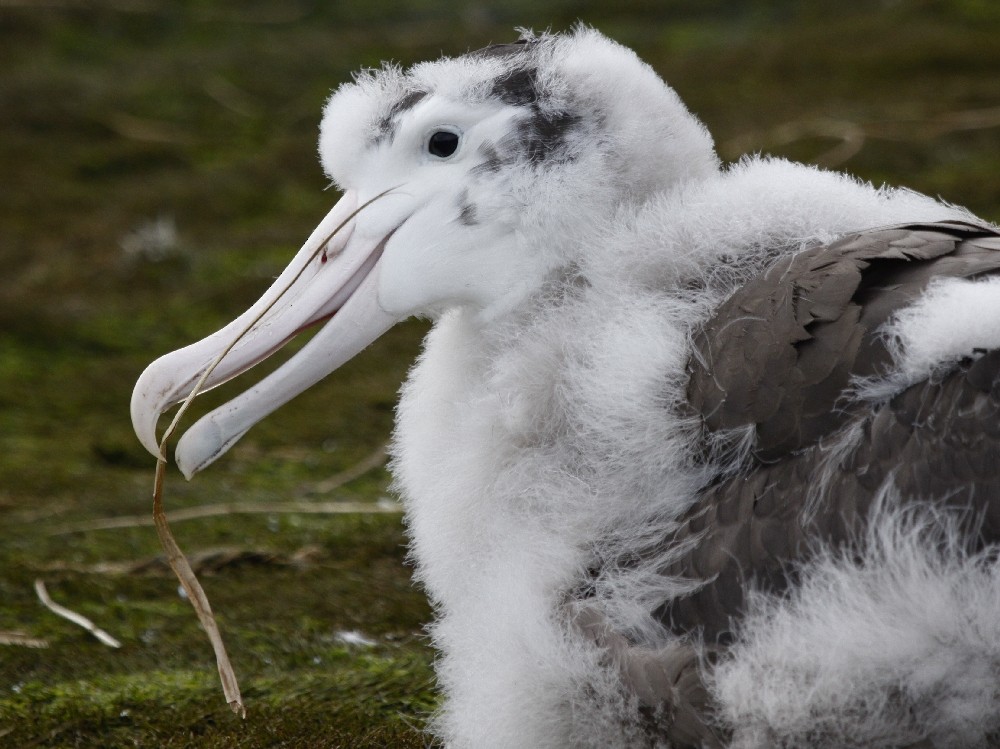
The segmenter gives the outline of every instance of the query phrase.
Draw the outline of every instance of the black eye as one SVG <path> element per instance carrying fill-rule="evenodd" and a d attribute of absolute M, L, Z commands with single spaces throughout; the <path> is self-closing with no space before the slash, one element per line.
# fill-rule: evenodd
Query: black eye
<path fill-rule="evenodd" d="M 459 144 L 459 134 L 449 131 L 441 130 L 433 133 L 428 140 L 428 152 L 432 155 L 441 158 L 447 158 L 456 152 Z"/>

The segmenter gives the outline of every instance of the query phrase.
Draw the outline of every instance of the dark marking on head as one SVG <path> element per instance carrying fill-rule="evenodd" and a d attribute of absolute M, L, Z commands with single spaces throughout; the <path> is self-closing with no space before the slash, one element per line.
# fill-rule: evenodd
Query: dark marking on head
<path fill-rule="evenodd" d="M 393 106 L 390 112 L 390 116 L 395 116 L 404 111 L 410 109 L 427 96 L 428 92 L 421 90 L 416 90 L 406 94 L 398 101 Z"/>
<path fill-rule="evenodd" d="M 494 44 L 468 53 L 468 56 L 482 59 L 499 58 L 503 58 L 521 55 L 526 53 L 533 49 L 538 44 L 538 41 L 523 38 L 513 43 Z"/>
<path fill-rule="evenodd" d="M 483 156 L 483 160 L 470 171 L 475 174 L 496 173 L 507 162 L 501 156 L 496 144 L 491 141 L 486 141 L 480 145 L 478 151 Z"/>
<path fill-rule="evenodd" d="M 506 166 L 523 161 L 533 165 L 559 163 L 573 160 L 574 154 L 567 148 L 567 136 L 584 120 L 581 116 L 567 111 L 545 112 L 535 105 L 527 109 L 529 114 L 516 122 L 514 129 L 497 142 L 486 141 L 478 148 L 483 160 L 471 170 L 477 174 L 496 173 Z"/>
<path fill-rule="evenodd" d="M 567 112 L 544 112 L 537 107 L 532 107 L 531 114 L 517 122 L 514 130 L 502 138 L 497 148 L 502 163 L 510 163 L 516 161 L 526 161 L 535 165 L 543 163 L 556 163 L 573 159 L 566 147 L 566 137 L 573 128 L 580 123 L 582 118 L 578 115 Z"/>
<path fill-rule="evenodd" d="M 562 109 L 553 109 L 550 102 L 545 102 L 545 94 L 539 79 L 539 71 L 532 57 L 524 60 L 512 61 L 510 69 L 493 81 L 490 96 L 510 106 L 524 108 L 526 116 L 517 120 L 514 130 L 501 139 L 479 168 L 483 171 L 494 171 L 504 164 L 525 160 L 536 164 L 543 161 L 550 162 L 572 158 L 566 148 L 567 134 L 582 122 L 582 117 Z M 526 42 L 522 47 L 532 44 Z"/>
<path fill-rule="evenodd" d="M 580 126 L 584 118 L 563 108 L 554 108 L 551 102 L 546 100 L 537 65 L 537 55 L 530 54 L 539 47 L 543 40 L 531 38 L 523 38 L 514 43 L 493 45 L 467 54 L 470 58 L 497 59 L 505 63 L 505 71 L 489 83 L 488 96 L 510 106 L 522 109 L 524 114 L 516 117 L 512 130 L 499 140 L 485 142 L 478 148 L 483 160 L 471 170 L 476 174 L 496 173 L 505 166 L 525 162 L 532 165 L 549 164 L 572 160 L 574 155 L 568 146 L 568 134 Z"/>
<path fill-rule="evenodd" d="M 458 220 L 462 225 L 469 226 L 476 226 L 479 222 L 477 216 L 477 208 L 469 199 L 469 194 L 468 190 L 463 190 L 458 201 L 459 213 Z"/>
<path fill-rule="evenodd" d="M 413 90 L 404 95 L 394 103 L 376 125 L 372 141 L 373 145 L 385 142 L 391 143 L 395 137 L 399 115 L 411 109 L 428 95 L 428 91 L 418 90 Z"/>
<path fill-rule="evenodd" d="M 495 80 L 489 94 L 507 104 L 517 106 L 523 106 L 535 104 L 539 98 L 538 83 L 537 79 L 538 75 L 537 69 L 532 67 L 513 70 Z"/>
<path fill-rule="evenodd" d="M 564 111 L 548 113 L 536 109 L 531 116 L 518 124 L 517 135 L 528 160 L 535 163 L 547 160 L 565 160 L 570 156 L 566 151 L 566 136 L 581 120 L 581 116 Z"/>
<path fill-rule="evenodd" d="M 533 104 L 538 100 L 539 92 L 537 84 L 538 72 L 530 53 L 539 45 L 538 40 L 523 38 L 514 43 L 492 45 L 476 51 L 468 53 L 468 57 L 479 59 L 500 59 L 508 69 L 493 81 L 489 95 L 511 105 L 518 106 Z"/>

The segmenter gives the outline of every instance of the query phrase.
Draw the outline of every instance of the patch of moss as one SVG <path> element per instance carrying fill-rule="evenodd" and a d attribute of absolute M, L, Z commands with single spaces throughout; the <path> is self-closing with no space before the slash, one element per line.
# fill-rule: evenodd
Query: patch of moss
<path fill-rule="evenodd" d="M 320 740 L 324 746 L 385 747 L 426 747 L 426 740 L 417 727 L 434 705 L 427 659 L 404 648 L 382 648 L 377 652 L 359 653 L 340 646 L 314 658 L 306 667 L 288 669 L 280 676 L 250 678 L 244 682 L 243 695 L 250 707 L 245 721 L 232 714 L 221 701 L 214 673 L 202 670 L 153 670 L 52 683 L 21 681 L 0 697 L 0 725 L 12 726 L 9 730 L 0 729 L 0 740 L 9 746 L 90 747 L 97 749 L 135 744 L 173 747 L 237 746 L 242 747 L 315 747 Z"/>

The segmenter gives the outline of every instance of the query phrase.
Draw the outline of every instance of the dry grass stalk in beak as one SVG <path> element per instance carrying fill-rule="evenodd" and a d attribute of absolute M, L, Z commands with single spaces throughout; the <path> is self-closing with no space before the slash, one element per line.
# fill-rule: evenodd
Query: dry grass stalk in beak
<path fill-rule="evenodd" d="M 208 377 L 236 345 L 274 306 L 297 281 L 317 256 L 325 250 L 330 240 L 357 216 L 359 212 L 396 188 L 390 188 L 367 201 L 355 210 L 331 232 L 325 240 L 319 244 L 310 259 L 268 305 L 236 335 L 232 341 L 213 361 L 206 369 L 182 403 L 160 441 L 154 481 L 153 500 L 153 519 L 161 545 L 166 553 L 168 563 L 181 584 L 212 644 L 226 700 L 234 712 L 245 718 L 246 714 L 238 683 L 208 599 L 191 566 L 173 537 L 163 507 L 163 489 L 167 462 L 166 445 L 187 409 L 200 392 Z"/>

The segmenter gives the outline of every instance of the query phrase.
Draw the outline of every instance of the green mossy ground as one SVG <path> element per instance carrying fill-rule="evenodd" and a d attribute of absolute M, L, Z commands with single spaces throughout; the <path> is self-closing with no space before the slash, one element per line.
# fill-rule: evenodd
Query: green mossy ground
<path fill-rule="evenodd" d="M 510 1 L 455 8 L 443 0 L 324 3 L 114 0 L 109 2 L 0 3 L 0 527 L 0 630 L 46 640 L 44 649 L 0 644 L 0 747 L 423 747 L 422 724 L 435 703 L 431 652 L 422 633 L 431 613 L 405 562 L 405 538 L 399 515 L 237 514 L 176 523 L 178 542 L 193 555 L 220 548 L 234 552 L 202 576 L 243 688 L 249 715 L 242 722 L 224 704 L 207 640 L 163 565 L 134 566 L 161 553 L 152 527 L 67 532 L 67 526 L 105 518 L 149 514 L 153 463 L 131 434 L 127 406 L 133 380 L 152 358 L 214 330 L 252 302 L 334 200 L 315 160 L 316 129 L 324 96 L 353 70 L 388 58 L 407 63 L 510 39 L 515 25 L 562 29 L 581 18 L 640 51 L 710 126 L 726 159 L 757 148 L 803 160 L 829 160 L 838 141 L 826 132 L 854 122 L 868 135 L 861 148 L 834 164 L 872 181 L 906 184 L 1000 220 L 1000 14 L 989 0 L 844 4 L 839 2 L 620 2 Z M 364 459 L 388 438 L 395 394 L 427 325 L 415 322 L 397 328 L 361 357 L 254 429 L 232 453 L 190 484 L 172 473 L 165 492 L 169 510 L 213 503 L 352 500 L 373 503 L 388 494 L 388 474 L 378 469 L 331 492 L 319 492 L 324 480 Z M 43 578 L 55 600 L 88 616 L 125 644 L 115 651 L 42 607 L 32 589 Z M 133 233 L 161 218 L 175 223 L 176 239 L 162 247 Z M 200 412 L 246 388 L 245 379 L 205 396 Z M 360 632 L 373 646 L 345 644 L 343 632 Z M 797 122 L 798 137 L 788 141 L 777 127 Z"/>

